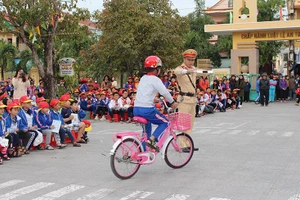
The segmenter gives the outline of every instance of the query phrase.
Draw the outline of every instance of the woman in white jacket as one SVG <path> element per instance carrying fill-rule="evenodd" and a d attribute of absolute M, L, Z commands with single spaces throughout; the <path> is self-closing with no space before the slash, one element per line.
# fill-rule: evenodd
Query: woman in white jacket
<path fill-rule="evenodd" d="M 24 73 L 23 69 L 19 69 L 16 73 L 15 77 L 12 80 L 12 85 L 14 86 L 14 90 L 13 97 L 15 99 L 20 99 L 20 97 L 25 96 L 27 96 L 27 89 L 30 85 L 30 83 L 28 79 L 28 75 Z"/>

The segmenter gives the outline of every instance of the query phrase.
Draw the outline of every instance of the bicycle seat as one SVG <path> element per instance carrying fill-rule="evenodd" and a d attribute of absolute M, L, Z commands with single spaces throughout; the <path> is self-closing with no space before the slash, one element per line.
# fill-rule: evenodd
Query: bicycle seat
<path fill-rule="evenodd" d="M 148 120 L 142 117 L 136 116 L 137 117 L 133 117 L 133 121 L 137 123 L 146 124 L 148 123 Z"/>

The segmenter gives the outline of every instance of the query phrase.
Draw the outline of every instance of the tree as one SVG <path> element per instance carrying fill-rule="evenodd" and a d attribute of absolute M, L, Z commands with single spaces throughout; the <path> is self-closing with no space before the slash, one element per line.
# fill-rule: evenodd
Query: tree
<path fill-rule="evenodd" d="M 207 24 L 214 24 L 214 22 L 212 18 L 207 15 L 203 13 L 204 5 L 205 5 L 203 0 L 195 0 L 196 6 L 196 8 L 194 12 L 189 14 L 188 17 L 191 30 L 190 32 L 186 34 L 184 40 L 184 44 L 185 48 L 191 48 L 195 49 L 198 53 L 198 58 L 206 59 L 210 59 L 213 63 L 213 65 L 217 67 L 221 66 L 221 58 L 217 47 L 209 42 L 209 40 L 213 35 L 205 32 L 204 27 Z"/>
<path fill-rule="evenodd" d="M 14 60 L 16 55 L 18 51 L 16 48 L 16 47 L 9 43 L 5 42 L 2 39 L 0 42 L 0 57 L 1 75 L 2 79 L 4 79 L 4 71 L 7 70 L 8 67 L 12 68 L 14 65 Z"/>
<path fill-rule="evenodd" d="M 56 86 L 57 88 L 56 80 L 57 66 L 54 59 L 55 52 L 54 51 L 54 42 L 56 36 L 65 35 L 68 33 L 60 33 L 57 30 L 60 21 L 67 16 L 72 16 L 67 18 L 71 24 L 77 18 L 84 18 L 89 12 L 76 8 L 76 4 L 77 0 L 73 0 L 72 3 L 63 2 L 59 0 L 41 0 L 37 1 L 17 0 L 2 0 L 2 3 L 0 7 L 1 12 L 0 16 L 1 16 L 2 29 L 11 32 L 17 36 L 28 46 L 31 51 L 34 62 L 38 69 L 40 77 L 46 84 L 45 96 L 48 98 L 54 98 L 56 95 Z M 39 49 L 42 49 L 43 56 L 41 58 L 38 54 Z M 76 11 L 71 15 L 66 12 Z M 9 26 L 6 25 L 8 21 Z M 65 29 L 66 32 L 69 30 Z"/>
<path fill-rule="evenodd" d="M 258 3 L 258 11 L 259 9 L 258 17 L 258 21 L 274 21 L 279 20 L 279 17 L 278 12 L 280 8 L 280 6 L 284 7 L 285 5 L 285 1 L 283 0 L 259 0 Z M 283 44 L 283 42 L 265 41 L 260 41 L 259 43 L 258 41 L 259 49 L 259 62 L 261 67 L 264 66 L 272 66 L 273 58 L 274 57 L 280 52 L 280 48 Z"/>
<path fill-rule="evenodd" d="M 107 70 L 110 72 L 117 72 L 133 74 L 141 70 L 145 58 L 150 55 L 155 55 L 160 56 L 164 64 L 164 69 L 172 68 L 176 66 L 181 62 L 180 58 L 183 48 L 182 40 L 183 36 L 189 29 L 186 22 L 186 18 L 179 16 L 178 11 L 172 9 L 169 0 L 154 0 L 150 1 L 144 0 L 129 0 L 125 1 L 121 0 L 113 0 L 104 2 L 104 10 L 95 16 L 98 22 L 100 30 L 102 34 L 98 43 L 92 47 L 89 59 L 96 59 L 96 63 L 93 64 L 95 68 L 99 68 Z"/>

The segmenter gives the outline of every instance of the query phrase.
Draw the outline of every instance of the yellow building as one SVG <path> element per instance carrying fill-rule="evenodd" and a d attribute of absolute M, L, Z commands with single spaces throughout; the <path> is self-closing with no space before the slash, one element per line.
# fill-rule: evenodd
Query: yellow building
<path fill-rule="evenodd" d="M 300 17 L 300 9 L 297 8 L 300 4 L 299 0 L 296 1 L 296 4 L 291 7 L 293 9 L 295 20 L 285 21 L 279 21 L 257 22 L 257 0 L 234 0 L 233 9 L 233 24 L 229 24 L 205 25 L 205 31 L 213 34 L 220 35 L 227 35 L 231 34 L 233 37 L 233 48 L 231 52 L 231 74 L 237 74 L 241 73 L 241 60 L 244 56 L 249 58 L 249 73 L 257 74 L 259 71 L 259 46 L 257 45 L 257 41 L 264 41 L 287 40 L 295 40 L 299 39 L 300 35 L 300 20 L 298 20 Z M 296 41 L 294 46 L 299 46 L 300 43 Z"/>

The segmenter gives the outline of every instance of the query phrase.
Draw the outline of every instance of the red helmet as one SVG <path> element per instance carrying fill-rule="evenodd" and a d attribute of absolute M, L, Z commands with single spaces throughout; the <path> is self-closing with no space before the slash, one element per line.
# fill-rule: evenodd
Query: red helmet
<path fill-rule="evenodd" d="M 162 63 L 161 59 L 157 56 L 151 56 L 147 57 L 144 63 L 144 67 L 147 68 L 152 68 L 156 69 L 154 68 L 162 67 Z"/>

